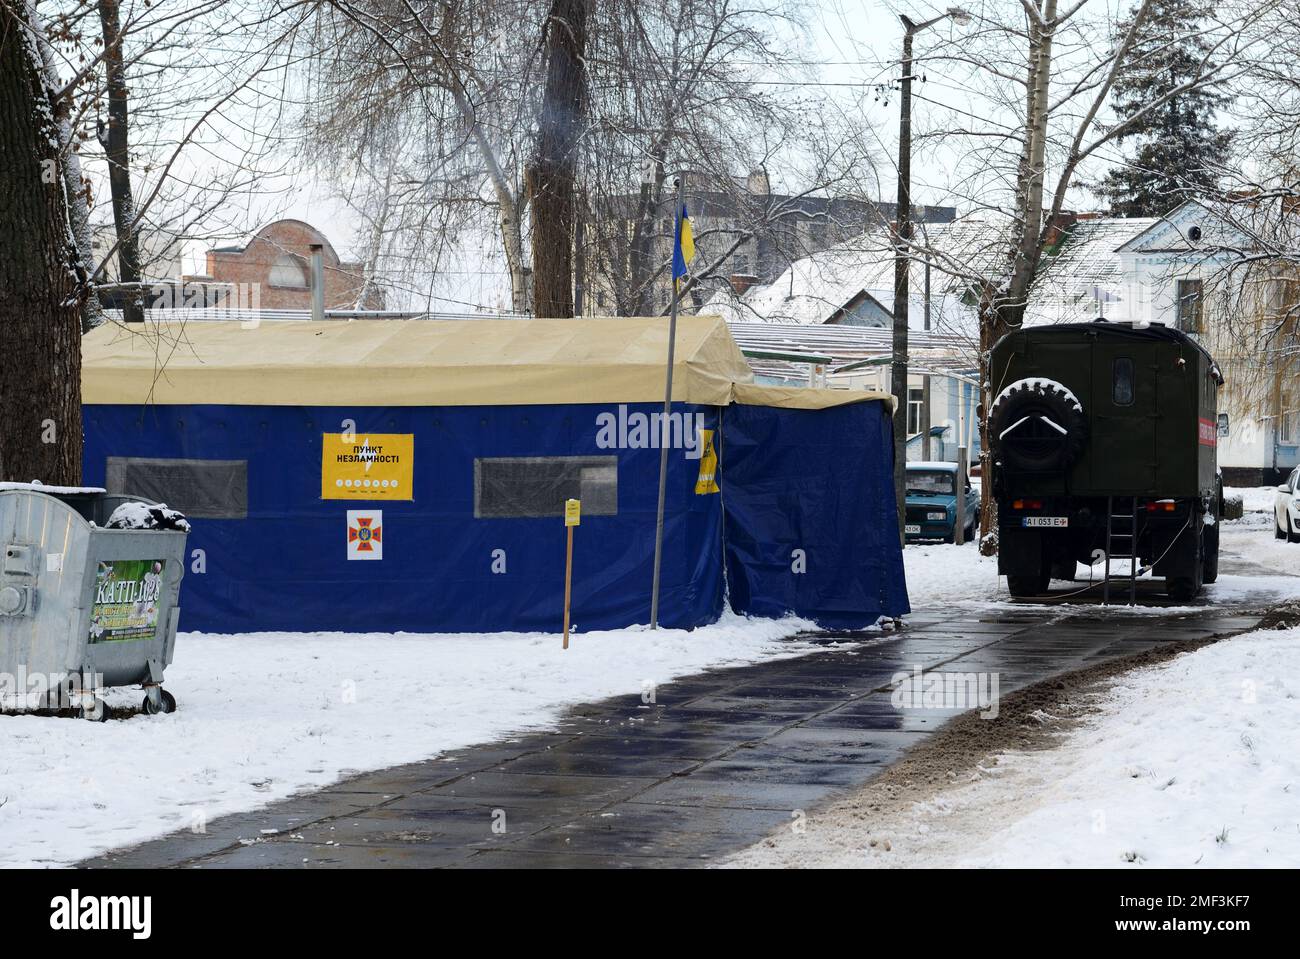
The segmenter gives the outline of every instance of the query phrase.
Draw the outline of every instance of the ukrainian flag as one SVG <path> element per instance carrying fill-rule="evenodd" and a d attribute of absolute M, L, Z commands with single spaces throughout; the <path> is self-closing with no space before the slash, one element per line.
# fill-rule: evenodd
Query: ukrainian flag
<path fill-rule="evenodd" d="M 676 289 L 680 290 L 681 280 L 688 275 L 687 265 L 695 257 L 695 250 L 692 226 L 684 203 L 678 212 L 675 222 L 675 233 L 672 266 L 672 278 Z"/>

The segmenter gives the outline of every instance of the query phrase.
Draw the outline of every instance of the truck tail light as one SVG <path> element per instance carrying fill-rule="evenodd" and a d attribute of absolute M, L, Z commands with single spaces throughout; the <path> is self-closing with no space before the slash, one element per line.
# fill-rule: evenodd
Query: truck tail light
<path fill-rule="evenodd" d="M 1012 502 L 1013 509 L 1029 509 L 1034 510 L 1041 509 L 1043 505 L 1042 501 L 1037 499 L 1017 499 Z"/>
<path fill-rule="evenodd" d="M 1151 513 L 1162 512 L 1174 512 L 1177 507 L 1176 502 L 1171 500 L 1167 501 L 1158 501 L 1148 502 L 1145 506 L 1146 511 Z"/>

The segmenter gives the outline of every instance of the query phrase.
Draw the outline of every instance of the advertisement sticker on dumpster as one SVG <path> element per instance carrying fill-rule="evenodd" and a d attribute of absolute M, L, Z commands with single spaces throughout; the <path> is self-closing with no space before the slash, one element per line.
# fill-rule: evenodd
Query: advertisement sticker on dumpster
<path fill-rule="evenodd" d="M 110 560 L 99 562 L 96 572 L 95 588 L 90 621 L 90 643 L 98 643 L 150 640 L 155 637 L 158 623 L 159 605 L 165 560 Z"/>
<path fill-rule="evenodd" d="M 365 434 L 358 431 L 355 435 L 323 433 L 321 479 L 322 499 L 381 500 L 413 500 L 413 434 Z"/>

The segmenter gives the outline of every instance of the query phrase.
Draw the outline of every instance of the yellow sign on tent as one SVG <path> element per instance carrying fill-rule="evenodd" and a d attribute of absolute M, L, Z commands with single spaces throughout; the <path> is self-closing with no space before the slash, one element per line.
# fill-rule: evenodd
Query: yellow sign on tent
<path fill-rule="evenodd" d="M 368 500 L 413 500 L 413 434 L 381 434 L 357 432 L 353 434 L 324 434 L 322 442 L 321 499 Z"/>
<path fill-rule="evenodd" d="M 702 451 L 695 489 L 697 495 L 720 493 L 720 488 L 717 482 L 717 476 L 718 458 L 714 441 L 714 430 L 705 429 L 700 431 L 700 439 Z"/>

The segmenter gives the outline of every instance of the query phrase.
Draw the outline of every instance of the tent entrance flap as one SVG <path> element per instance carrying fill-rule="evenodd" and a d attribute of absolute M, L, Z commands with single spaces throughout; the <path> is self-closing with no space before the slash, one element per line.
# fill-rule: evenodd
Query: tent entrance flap
<path fill-rule="evenodd" d="M 727 581 L 731 606 L 738 613 L 774 617 L 793 614 L 813 620 L 825 628 L 854 629 L 873 625 L 882 617 L 897 617 L 909 611 L 892 484 L 892 425 L 885 403 L 870 401 L 814 411 L 734 404 L 723 410 L 722 480 Z"/>

